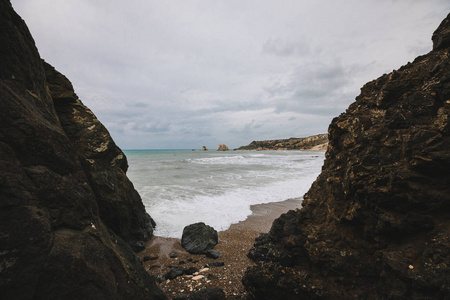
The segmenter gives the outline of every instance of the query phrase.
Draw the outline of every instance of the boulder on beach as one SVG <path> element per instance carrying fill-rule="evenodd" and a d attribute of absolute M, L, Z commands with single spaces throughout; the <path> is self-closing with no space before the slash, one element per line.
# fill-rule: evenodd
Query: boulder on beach
<path fill-rule="evenodd" d="M 202 222 L 186 226 L 183 231 L 181 242 L 182 247 L 188 252 L 194 254 L 201 254 L 211 249 L 213 249 L 218 242 L 218 235 L 216 230 L 210 226 L 207 225 Z"/>
<path fill-rule="evenodd" d="M 220 144 L 219 146 L 218 144 L 217 151 L 227 151 L 230 149 L 224 144 Z"/>

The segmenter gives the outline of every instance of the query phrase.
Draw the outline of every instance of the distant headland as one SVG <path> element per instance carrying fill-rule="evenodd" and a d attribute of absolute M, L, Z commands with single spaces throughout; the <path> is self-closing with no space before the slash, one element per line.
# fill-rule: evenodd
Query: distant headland
<path fill-rule="evenodd" d="M 235 150 L 319 150 L 326 150 L 328 145 L 328 134 L 319 134 L 303 138 L 294 138 L 273 140 L 257 141 L 252 142 L 246 146 L 241 146 Z"/>

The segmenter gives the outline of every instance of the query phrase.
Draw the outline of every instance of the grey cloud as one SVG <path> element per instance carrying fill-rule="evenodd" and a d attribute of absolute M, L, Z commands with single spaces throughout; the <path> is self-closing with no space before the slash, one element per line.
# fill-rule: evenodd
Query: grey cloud
<path fill-rule="evenodd" d="M 284 56 L 290 56 L 295 55 L 299 56 L 302 55 L 306 55 L 310 53 L 310 45 L 304 41 L 300 42 L 296 42 L 288 41 L 282 38 L 270 38 L 264 43 L 262 49 L 264 53 L 271 54 L 283 57 Z"/>
<path fill-rule="evenodd" d="M 125 148 L 188 148 L 217 143 L 225 143 L 230 147 L 247 144 L 252 140 L 298 136 L 326 131 L 330 121 L 351 103 L 364 83 L 401 66 L 431 46 L 430 35 L 450 9 L 446 0 L 380 2 L 374 0 L 362 1 L 352 0 L 322 1 L 288 0 L 282 2 L 269 0 L 229 1 L 188 0 L 184 1 L 132 1 L 80 0 L 74 1 L 18 0 L 12 1 L 14 7 L 27 23 L 42 57 L 54 66 L 71 80 L 78 95 L 106 126 L 119 145 Z"/>

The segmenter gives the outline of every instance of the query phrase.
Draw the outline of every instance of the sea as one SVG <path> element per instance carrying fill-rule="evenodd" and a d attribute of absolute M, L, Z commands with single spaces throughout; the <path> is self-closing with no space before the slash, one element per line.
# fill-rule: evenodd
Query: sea
<path fill-rule="evenodd" d="M 154 235 L 164 237 L 181 238 L 183 228 L 191 223 L 203 222 L 219 231 L 226 230 L 232 224 L 245 220 L 252 213 L 250 205 L 284 201 L 288 199 L 302 198 L 319 174 L 324 161 L 325 151 L 205 151 L 188 149 L 190 150 L 125 150 L 129 165 L 127 174 L 134 186 L 141 196 L 146 209 L 157 224 Z"/>

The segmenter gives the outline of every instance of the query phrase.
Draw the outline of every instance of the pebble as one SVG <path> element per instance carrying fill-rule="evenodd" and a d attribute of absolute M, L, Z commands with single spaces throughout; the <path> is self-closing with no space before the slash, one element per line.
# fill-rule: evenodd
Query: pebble
<path fill-rule="evenodd" d="M 195 276 L 191 279 L 194 280 L 199 280 L 203 278 L 205 276 L 201 275 L 196 275 L 198 276 Z"/>
<path fill-rule="evenodd" d="M 204 268 L 200 270 L 199 269 L 199 273 L 205 272 L 210 270 L 208 269 L 210 268 Z"/>

